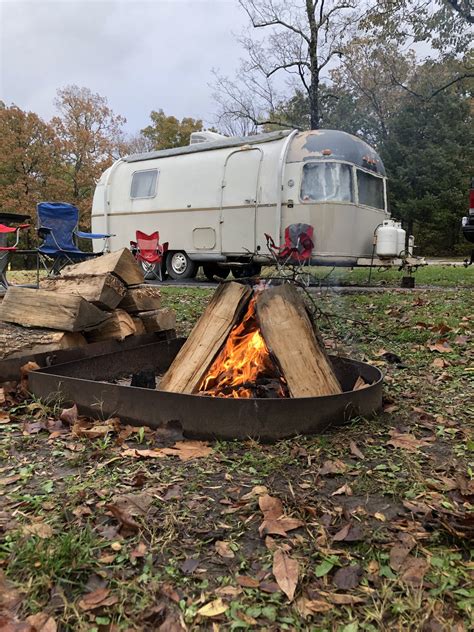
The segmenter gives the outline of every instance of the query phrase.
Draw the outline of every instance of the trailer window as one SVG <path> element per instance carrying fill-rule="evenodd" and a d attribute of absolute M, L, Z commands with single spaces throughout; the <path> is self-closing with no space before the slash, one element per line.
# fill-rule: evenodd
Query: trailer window
<path fill-rule="evenodd" d="M 345 164 L 328 162 L 320 163 L 313 162 L 305 164 L 303 168 L 303 176 L 301 188 L 301 199 L 304 201 L 318 202 L 329 201 L 342 201 L 353 202 L 352 171 L 350 166 Z"/>
<path fill-rule="evenodd" d="M 155 169 L 151 170 L 135 171 L 132 177 L 130 197 L 133 198 L 150 198 L 156 196 L 156 189 L 158 170 Z"/>
<path fill-rule="evenodd" d="M 368 206 L 379 209 L 385 209 L 384 198 L 383 179 L 363 171 L 357 169 L 357 174 L 358 194 L 359 204 Z"/>

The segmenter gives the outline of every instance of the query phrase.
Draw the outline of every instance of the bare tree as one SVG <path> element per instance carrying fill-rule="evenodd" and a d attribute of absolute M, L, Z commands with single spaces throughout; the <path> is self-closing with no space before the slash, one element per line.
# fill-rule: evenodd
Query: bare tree
<path fill-rule="evenodd" d="M 303 90 L 309 99 L 311 128 L 318 129 L 321 121 L 321 86 L 324 73 L 339 63 L 344 44 L 348 41 L 350 32 L 367 8 L 367 3 L 361 3 L 356 0 L 298 0 L 291 2 L 284 0 L 238 0 L 241 6 L 248 16 L 253 30 L 265 32 L 262 37 L 255 33 L 239 38 L 248 56 L 241 65 L 237 79 L 233 81 L 217 74 L 214 95 L 220 106 L 220 118 L 233 122 L 245 119 L 256 129 L 261 125 L 282 123 L 273 116 L 283 99 L 281 76 L 285 76 L 293 91 L 298 88 Z"/>

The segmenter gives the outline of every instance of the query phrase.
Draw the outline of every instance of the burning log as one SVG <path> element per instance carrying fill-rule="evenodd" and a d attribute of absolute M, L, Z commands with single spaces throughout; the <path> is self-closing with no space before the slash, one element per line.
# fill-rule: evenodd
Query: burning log
<path fill-rule="evenodd" d="M 217 290 L 206 309 L 194 328 L 190 336 L 179 352 L 160 383 L 160 390 L 181 393 L 191 393 L 195 392 L 207 372 L 208 368 L 229 334 L 232 328 L 250 299 L 251 289 L 234 282 L 226 284 L 222 284 Z"/>
<path fill-rule="evenodd" d="M 256 300 L 256 311 L 262 334 L 288 385 L 291 397 L 314 397 L 337 394 L 342 392 L 340 385 L 334 373 L 324 348 L 319 342 L 320 335 L 307 314 L 306 308 L 295 286 L 288 284 L 284 284 L 258 293 Z"/>
<path fill-rule="evenodd" d="M 257 292 L 252 297 L 249 289 L 235 283 L 221 285 L 208 307 L 160 383 L 160 390 L 184 393 L 195 393 L 217 397 L 251 398 L 256 397 L 312 397 L 337 394 L 342 391 L 319 337 L 317 330 L 312 324 L 303 302 L 294 286 L 285 285 Z"/>

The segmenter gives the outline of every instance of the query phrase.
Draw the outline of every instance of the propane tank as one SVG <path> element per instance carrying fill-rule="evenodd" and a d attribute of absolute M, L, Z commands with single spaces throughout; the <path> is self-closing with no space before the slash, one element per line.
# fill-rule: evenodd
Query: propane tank
<path fill-rule="evenodd" d="M 402 228 L 401 223 L 402 222 L 396 222 L 397 234 L 397 255 L 398 257 L 401 253 L 405 254 L 406 246 L 405 248 L 406 231 Z"/>
<path fill-rule="evenodd" d="M 382 258 L 386 257 L 388 258 L 397 256 L 398 252 L 397 248 L 398 244 L 398 230 L 394 221 L 392 220 L 384 220 L 381 226 L 378 227 L 376 231 L 376 252 L 377 256 Z"/>
<path fill-rule="evenodd" d="M 414 252 L 414 245 L 415 239 L 413 235 L 409 235 L 408 246 L 408 252 L 409 256 L 413 256 Z"/>

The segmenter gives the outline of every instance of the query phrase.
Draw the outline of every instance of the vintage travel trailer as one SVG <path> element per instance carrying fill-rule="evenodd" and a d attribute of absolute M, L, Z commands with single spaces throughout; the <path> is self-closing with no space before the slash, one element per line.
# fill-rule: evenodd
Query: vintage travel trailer
<path fill-rule="evenodd" d="M 227 137 L 209 132 L 193 133 L 189 146 L 128 156 L 117 161 L 101 176 L 95 191 L 92 212 L 92 231 L 114 233 L 109 245 L 112 250 L 128 246 L 137 229 L 147 233 L 159 230 L 161 242 L 170 242 L 165 269 L 174 279 L 194 277 L 200 264 L 208 276 L 216 275 L 225 276 L 231 269 L 236 277 L 258 272 L 261 265 L 269 262 L 265 234 L 270 234 L 276 243 L 282 243 L 286 226 L 296 223 L 311 224 L 314 229 L 313 265 L 345 266 L 401 264 L 400 257 L 405 247 L 405 232 L 390 218 L 387 207 L 387 185 L 384 167 L 379 156 L 367 143 L 347 133 L 333 130 L 299 131 L 286 130 L 245 137 Z M 379 239 L 374 247 L 374 235 L 377 231 Z"/>

